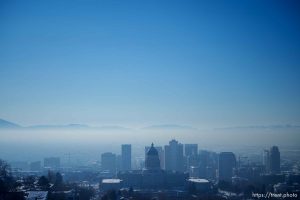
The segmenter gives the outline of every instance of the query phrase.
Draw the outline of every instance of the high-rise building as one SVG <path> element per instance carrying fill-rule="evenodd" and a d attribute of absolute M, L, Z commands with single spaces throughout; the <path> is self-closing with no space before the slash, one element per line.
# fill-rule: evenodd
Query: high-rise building
<path fill-rule="evenodd" d="M 182 172 L 184 171 L 184 166 L 183 149 L 183 145 L 179 143 L 175 140 L 174 139 L 169 142 L 169 145 L 165 145 L 165 169 L 168 170 Z"/>
<path fill-rule="evenodd" d="M 122 155 L 116 155 L 116 171 L 121 171 L 122 169 Z"/>
<path fill-rule="evenodd" d="M 49 158 L 44 158 L 44 167 L 47 168 L 52 168 L 56 169 L 60 167 L 60 158 L 58 157 L 47 157 Z"/>
<path fill-rule="evenodd" d="M 199 178 L 208 178 L 208 174 L 207 169 L 209 165 L 209 152 L 204 150 L 200 150 L 202 151 L 199 151 L 199 157 L 198 155 L 199 161 Z"/>
<path fill-rule="evenodd" d="M 279 148 L 277 146 L 273 146 L 270 148 L 269 159 L 270 172 L 273 173 L 279 173 L 280 171 L 280 155 Z"/>
<path fill-rule="evenodd" d="M 163 169 L 165 168 L 164 161 L 164 151 L 162 147 L 160 146 L 155 146 L 156 151 L 157 150 L 160 162 L 160 166 L 162 170 Z M 148 152 L 151 147 L 152 146 L 146 146 L 145 149 L 145 159 L 146 157 Z"/>
<path fill-rule="evenodd" d="M 235 155 L 231 152 L 222 152 L 219 154 L 218 169 L 218 177 L 219 181 L 224 181 L 231 182 L 231 178 L 233 177 L 233 171 L 236 166 L 236 159 Z"/>
<path fill-rule="evenodd" d="M 184 150 L 185 154 L 185 158 L 184 156 L 185 164 L 185 169 L 186 171 L 190 171 L 190 167 L 194 167 L 198 166 L 198 144 L 185 144 L 184 146 L 185 152 Z"/>
<path fill-rule="evenodd" d="M 116 171 L 116 155 L 110 152 L 106 152 L 101 155 L 101 169 L 103 170 L 107 170 L 111 173 L 114 174 Z"/>
<path fill-rule="evenodd" d="M 10 162 L 10 164 L 12 168 L 21 170 L 25 171 L 29 170 L 29 163 L 25 161 L 13 161 L 15 162 Z"/>
<path fill-rule="evenodd" d="M 270 151 L 265 149 L 263 152 L 263 160 L 262 160 L 264 168 L 265 168 L 265 172 L 269 172 L 270 170 Z"/>
<path fill-rule="evenodd" d="M 185 144 L 185 156 L 190 156 L 199 154 L 198 153 L 198 144 Z"/>
<path fill-rule="evenodd" d="M 41 171 L 41 161 L 34 161 L 36 162 L 31 162 L 30 165 L 30 170 L 33 171 Z"/>
<path fill-rule="evenodd" d="M 129 144 L 123 144 L 121 148 L 121 168 L 124 172 L 125 171 L 131 170 L 131 145 Z"/>

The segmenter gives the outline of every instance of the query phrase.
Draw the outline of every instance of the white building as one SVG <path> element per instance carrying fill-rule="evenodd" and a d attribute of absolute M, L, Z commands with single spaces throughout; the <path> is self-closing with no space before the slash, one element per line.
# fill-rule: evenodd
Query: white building
<path fill-rule="evenodd" d="M 111 190 L 119 190 L 121 187 L 122 180 L 120 179 L 103 179 L 100 185 L 100 189 L 104 191 Z"/>

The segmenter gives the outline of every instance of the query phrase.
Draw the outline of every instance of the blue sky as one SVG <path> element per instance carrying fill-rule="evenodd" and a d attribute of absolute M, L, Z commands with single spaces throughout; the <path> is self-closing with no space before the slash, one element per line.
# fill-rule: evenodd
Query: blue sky
<path fill-rule="evenodd" d="M 81 123 L 96 125 L 112 124 L 128 126 L 141 126 L 155 124 L 181 124 L 199 127 L 219 127 L 253 125 L 286 124 L 300 124 L 300 23 L 299 2 L 294 1 L 119 1 L 69 0 L 71 1 L 0 1 L 0 117 L 23 125 Z"/>

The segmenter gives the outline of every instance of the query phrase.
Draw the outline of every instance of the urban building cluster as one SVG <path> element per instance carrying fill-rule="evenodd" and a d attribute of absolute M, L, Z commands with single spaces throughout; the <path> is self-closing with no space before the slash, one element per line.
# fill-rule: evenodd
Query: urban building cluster
<path fill-rule="evenodd" d="M 299 165 L 288 165 L 281 157 L 279 148 L 275 146 L 263 151 L 260 162 L 252 162 L 245 156 L 237 155 L 232 152 L 215 152 L 204 150 L 199 150 L 198 144 L 182 144 L 174 139 L 164 146 L 156 146 L 152 144 L 145 147 L 145 157 L 138 167 L 133 167 L 132 144 L 121 144 L 121 155 L 110 152 L 101 153 L 100 162 L 93 165 L 66 167 L 61 165 L 60 157 L 52 157 L 44 158 L 43 167 L 41 160 L 29 163 L 19 162 L 12 162 L 12 175 L 19 184 L 13 191 L 7 191 L 5 199 L 9 199 L 9 194 L 21 193 L 18 198 L 14 195 L 13 199 L 62 199 L 75 200 L 79 199 L 82 191 L 89 195 L 80 198 L 98 199 L 257 199 L 257 194 L 285 194 L 298 195 L 300 190 L 300 180 Z M 34 179 L 28 187 L 28 176 Z M 45 181 L 48 185 L 42 185 Z"/>

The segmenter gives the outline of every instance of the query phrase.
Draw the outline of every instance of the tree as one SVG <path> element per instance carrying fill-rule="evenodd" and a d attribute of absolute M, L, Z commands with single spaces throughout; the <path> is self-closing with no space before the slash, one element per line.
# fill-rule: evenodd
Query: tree
<path fill-rule="evenodd" d="M 54 193 L 50 192 L 48 195 L 48 200 L 67 200 L 67 198 L 65 194 L 65 193 L 62 192 L 58 193 Z"/>
<path fill-rule="evenodd" d="M 41 176 L 38 181 L 38 185 L 39 185 L 41 189 L 46 190 L 48 190 L 50 186 L 49 181 L 45 176 Z"/>
<path fill-rule="evenodd" d="M 57 171 L 55 178 L 54 186 L 54 190 L 63 190 L 64 184 L 63 183 L 63 179 L 62 175 L 58 172 Z"/>
<path fill-rule="evenodd" d="M 32 188 L 34 187 L 35 177 L 33 176 L 29 176 L 24 178 L 24 183 L 27 187 Z"/>
<path fill-rule="evenodd" d="M 16 189 L 16 186 L 15 181 L 11 174 L 11 170 L 10 165 L 6 162 L 0 159 L 0 199 L 5 196 L 5 194 Z"/>
<path fill-rule="evenodd" d="M 232 189 L 232 184 L 230 182 L 226 181 L 219 181 L 218 186 L 220 189 L 228 191 L 232 191 L 233 187 Z"/>
<path fill-rule="evenodd" d="M 95 194 L 95 190 L 91 187 L 85 188 L 87 187 L 80 187 L 78 188 L 79 200 L 84 200 L 92 198 Z"/>
<path fill-rule="evenodd" d="M 251 184 L 249 186 L 248 184 L 244 191 L 245 195 L 250 196 L 251 196 L 252 193 L 255 192 L 255 186 Z"/>
<path fill-rule="evenodd" d="M 131 188 L 130 186 L 128 193 L 129 191 L 129 196 L 132 196 L 134 192 L 132 185 Z"/>
<path fill-rule="evenodd" d="M 100 199 L 102 200 L 116 200 L 117 199 L 117 195 L 115 190 L 110 190 L 108 191 L 107 191 L 105 195 Z"/>
<path fill-rule="evenodd" d="M 6 162 L 0 159 L 0 176 L 1 178 L 5 177 L 4 178 L 9 176 L 11 175 L 10 173 L 11 169 L 9 164 Z"/>
<path fill-rule="evenodd" d="M 189 193 L 192 194 L 196 194 L 197 192 L 196 186 L 195 183 L 192 183 L 190 184 L 188 190 L 189 188 Z"/>
<path fill-rule="evenodd" d="M 49 183 L 55 184 L 53 183 L 55 183 L 56 175 L 53 171 L 49 170 L 48 171 L 48 178 L 47 176 Z"/>

